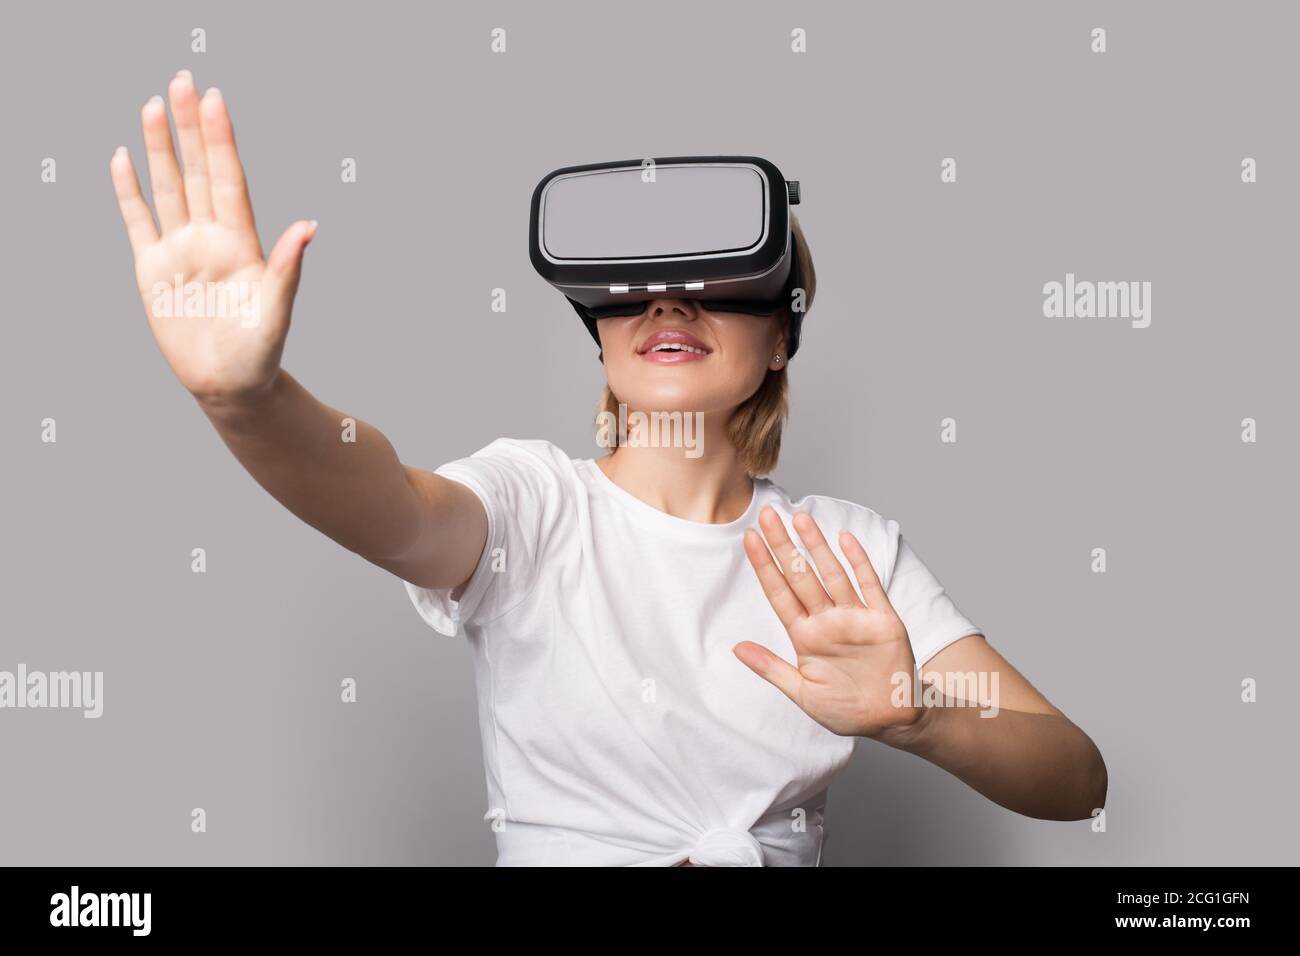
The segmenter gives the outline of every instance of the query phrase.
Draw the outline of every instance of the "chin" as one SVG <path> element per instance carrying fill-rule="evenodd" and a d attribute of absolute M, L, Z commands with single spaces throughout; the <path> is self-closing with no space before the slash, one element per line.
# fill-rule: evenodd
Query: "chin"
<path fill-rule="evenodd" d="M 706 375 L 680 375 L 687 369 L 672 369 L 674 381 L 647 381 L 648 376 L 640 375 L 628 376 L 632 381 L 616 376 L 609 382 L 611 390 L 627 405 L 629 411 L 659 412 L 700 412 L 709 413 L 736 408 L 751 396 L 761 384 L 761 378 L 752 383 L 734 381 L 718 376 L 718 370 L 708 370 Z"/>
<path fill-rule="evenodd" d="M 724 398 L 711 394 L 702 394 L 698 391 L 682 390 L 665 391 L 658 390 L 648 393 L 636 393 L 624 399 L 629 411 L 653 412 L 710 413 L 721 409 L 734 408 L 739 402 L 728 403 Z M 614 394 L 619 394 L 616 388 Z"/>

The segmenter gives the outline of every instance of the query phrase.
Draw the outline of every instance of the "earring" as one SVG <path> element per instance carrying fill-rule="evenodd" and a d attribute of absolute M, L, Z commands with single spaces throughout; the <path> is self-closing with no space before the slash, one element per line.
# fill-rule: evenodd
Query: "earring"
<path fill-rule="evenodd" d="M 774 356 L 774 360 L 779 364 L 782 360 L 782 355 L 778 354 Z"/>

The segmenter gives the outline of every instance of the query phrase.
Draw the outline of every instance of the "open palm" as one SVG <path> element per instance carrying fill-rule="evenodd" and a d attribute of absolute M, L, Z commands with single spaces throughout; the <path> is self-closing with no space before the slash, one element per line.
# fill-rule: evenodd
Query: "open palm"
<path fill-rule="evenodd" d="M 128 150 L 120 146 L 110 161 L 110 173 L 135 259 L 136 281 L 157 343 L 179 381 L 199 399 L 239 399 L 267 389 L 277 373 L 301 270 L 302 253 L 315 231 L 315 222 L 297 221 L 284 232 L 268 259 L 264 259 L 227 108 L 220 92 L 210 88 L 200 100 L 189 72 L 181 70 L 168 85 L 184 169 L 183 176 L 174 148 L 166 108 L 160 96 L 146 102 L 141 114 L 156 220 L 144 198 Z"/>
<path fill-rule="evenodd" d="M 778 688 L 816 721 L 840 736 L 869 736 L 916 722 L 922 712 L 914 706 L 897 706 L 894 695 L 899 673 L 910 679 L 916 665 L 906 629 L 890 603 L 864 548 L 848 530 L 840 533 L 840 548 L 850 563 L 862 592 L 861 598 L 809 513 L 797 512 L 793 520 L 796 531 L 811 556 L 816 574 L 790 539 L 778 514 L 768 505 L 759 516 L 763 534 L 747 530 L 744 547 L 765 594 L 788 633 L 797 657 L 797 667 L 755 642 L 741 642 L 733 651 L 752 670 Z"/>

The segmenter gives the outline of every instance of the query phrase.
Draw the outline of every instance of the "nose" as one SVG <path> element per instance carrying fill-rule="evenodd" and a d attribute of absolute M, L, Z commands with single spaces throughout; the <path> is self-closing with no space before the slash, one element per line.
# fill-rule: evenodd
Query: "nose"
<path fill-rule="evenodd" d="M 696 315 L 696 304 L 689 300 L 677 299 L 656 299 L 651 301 L 647 311 L 649 316 L 653 318 L 674 318 L 693 319 Z"/>

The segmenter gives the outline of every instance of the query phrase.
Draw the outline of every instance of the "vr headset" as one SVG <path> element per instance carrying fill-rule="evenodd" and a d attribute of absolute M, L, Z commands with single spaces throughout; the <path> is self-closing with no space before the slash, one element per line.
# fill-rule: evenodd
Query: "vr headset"
<path fill-rule="evenodd" d="M 696 156 L 621 161 L 560 168 L 544 177 L 533 192 L 530 215 L 530 258 L 537 272 L 568 299 L 598 344 L 597 319 L 641 314 L 653 298 L 693 299 L 710 311 L 768 315 L 792 306 L 792 297 L 801 282 L 789 207 L 800 202 L 799 182 L 786 181 L 774 163 L 752 156 Z M 802 311 L 791 310 L 787 355 L 794 356 L 799 343 Z"/>

